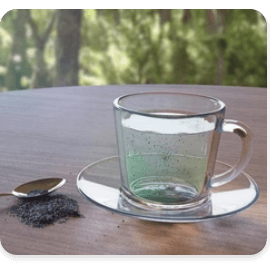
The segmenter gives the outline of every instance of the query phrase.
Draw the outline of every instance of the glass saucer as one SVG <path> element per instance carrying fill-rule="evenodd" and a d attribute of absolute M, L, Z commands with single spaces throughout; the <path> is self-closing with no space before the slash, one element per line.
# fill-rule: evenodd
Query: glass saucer
<path fill-rule="evenodd" d="M 167 211 L 150 210 L 139 207 L 133 205 L 124 198 L 120 191 L 120 172 L 118 156 L 113 156 L 96 162 L 84 168 L 79 174 L 77 178 L 77 187 L 80 193 L 90 201 L 95 204 L 112 212 L 144 220 L 161 222 L 182 223 L 199 222 L 234 215 L 243 211 L 253 205 L 257 200 L 259 196 L 259 190 L 256 183 L 247 173 L 243 172 L 235 179 L 231 182 L 221 187 L 213 188 L 209 202 L 198 209 L 187 210 Z M 232 166 L 218 161 L 216 163 L 215 174 L 225 171 Z"/>

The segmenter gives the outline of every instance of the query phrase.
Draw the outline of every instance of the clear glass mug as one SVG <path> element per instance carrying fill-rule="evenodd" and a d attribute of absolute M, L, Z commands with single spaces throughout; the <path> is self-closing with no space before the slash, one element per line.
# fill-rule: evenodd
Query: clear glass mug
<path fill-rule="evenodd" d="M 252 154 L 253 142 L 253 136 L 251 130 L 243 123 L 233 120 L 225 120 L 225 104 L 218 99 L 205 96 L 181 93 L 161 92 L 151 92 L 149 93 L 140 93 L 121 96 L 114 101 L 114 110 L 117 133 L 119 159 L 121 174 L 121 193 L 131 204 L 160 210 L 193 208 L 198 207 L 208 202 L 211 194 L 210 189 L 228 183 L 241 173 L 248 163 Z M 235 166 L 222 174 L 214 175 L 214 171 L 220 136 L 224 132 L 235 133 L 242 139 L 242 148 L 241 155 Z"/>

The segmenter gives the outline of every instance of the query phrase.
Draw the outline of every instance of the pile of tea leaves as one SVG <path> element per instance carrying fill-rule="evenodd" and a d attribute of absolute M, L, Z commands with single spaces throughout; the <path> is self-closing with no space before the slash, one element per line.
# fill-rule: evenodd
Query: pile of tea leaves
<path fill-rule="evenodd" d="M 12 216 L 17 216 L 21 222 L 27 225 L 38 228 L 42 228 L 48 225 L 56 223 L 64 223 L 71 217 L 80 217 L 79 209 L 77 201 L 62 194 L 51 195 L 43 196 L 35 198 L 22 198 L 18 199 L 18 204 L 10 208 L 9 213 Z"/>

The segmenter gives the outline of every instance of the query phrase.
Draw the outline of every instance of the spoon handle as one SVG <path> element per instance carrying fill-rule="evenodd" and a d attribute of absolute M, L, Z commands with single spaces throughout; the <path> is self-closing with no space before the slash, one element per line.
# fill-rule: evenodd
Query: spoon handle
<path fill-rule="evenodd" d="M 7 196 L 12 195 L 14 194 L 8 193 L 0 193 L 0 196 Z"/>

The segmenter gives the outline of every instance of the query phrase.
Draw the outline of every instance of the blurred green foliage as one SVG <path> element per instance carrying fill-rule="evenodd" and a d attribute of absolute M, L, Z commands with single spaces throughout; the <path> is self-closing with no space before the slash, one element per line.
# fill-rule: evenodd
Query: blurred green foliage
<path fill-rule="evenodd" d="M 258 12 L 254 10 L 228 10 L 225 17 L 219 17 L 217 10 L 212 10 L 211 13 L 214 20 L 210 19 L 206 10 L 170 10 L 165 18 L 159 10 L 84 10 L 82 19 L 81 38 L 79 81 L 80 85 L 130 84 L 157 83 L 206 84 L 210 85 L 217 84 L 217 67 L 223 67 L 223 77 L 220 85 L 267 87 L 267 26 L 264 17 Z M 9 12 L 2 18 L 0 26 L 0 90 L 5 90 L 5 77 L 9 55 L 13 39 L 14 23 L 16 16 L 16 9 Z M 54 75 L 55 55 L 55 43 L 56 31 L 54 27 L 47 42 L 44 57 L 49 75 Z M 35 50 L 35 40 L 30 26 L 26 22 L 26 54 L 29 64 L 34 68 L 36 63 Z M 44 9 L 30 11 L 39 31 L 43 31 L 53 11 Z M 29 88 L 31 73 L 21 77 L 21 88 Z"/>

